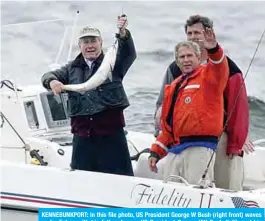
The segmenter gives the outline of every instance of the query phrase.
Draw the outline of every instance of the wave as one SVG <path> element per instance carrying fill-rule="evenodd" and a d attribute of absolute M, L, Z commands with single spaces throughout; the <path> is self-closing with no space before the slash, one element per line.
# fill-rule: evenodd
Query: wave
<path fill-rule="evenodd" d="M 251 107 L 251 108 L 260 109 L 264 111 L 264 116 L 265 114 L 265 101 L 264 101 L 252 96 L 249 96 L 248 99 L 249 103 Z"/>
<path fill-rule="evenodd" d="M 154 131 L 154 122 L 155 104 L 158 96 L 158 92 L 155 92 L 150 89 L 142 88 L 138 88 L 136 91 L 129 95 L 129 99 L 131 103 L 131 107 L 127 110 L 125 112 L 127 124 L 127 127 L 133 130 L 144 132 L 153 133 Z M 249 96 L 248 99 L 249 103 L 250 115 L 250 135 L 254 140 L 257 139 L 264 138 L 265 127 L 264 126 L 265 102 L 253 96 Z M 255 129 L 259 127 L 259 130 Z"/>
<path fill-rule="evenodd" d="M 265 105 L 265 101 L 264 101 L 252 96 L 248 96 L 248 98 L 249 102 L 258 103 L 264 105 Z"/>
<path fill-rule="evenodd" d="M 158 50 L 148 51 L 137 51 L 138 57 L 144 57 L 144 58 L 148 57 L 150 59 L 157 61 L 169 61 L 167 60 L 172 59 L 173 62 L 174 57 L 174 53 L 172 49 L 172 51 L 162 50 L 164 49 L 160 50 L 162 49 L 156 49 Z"/>

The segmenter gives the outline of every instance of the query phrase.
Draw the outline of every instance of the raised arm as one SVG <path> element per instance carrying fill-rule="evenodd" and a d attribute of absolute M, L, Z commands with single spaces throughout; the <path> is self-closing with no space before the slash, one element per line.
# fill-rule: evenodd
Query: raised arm
<path fill-rule="evenodd" d="M 120 77 L 122 80 L 126 74 L 128 70 L 131 66 L 135 60 L 137 56 L 136 53 L 134 42 L 130 32 L 127 28 L 126 31 L 125 29 L 126 33 L 124 37 L 122 37 L 118 38 L 118 48 L 116 60 L 113 71 L 112 75 L 115 76 Z"/>
<path fill-rule="evenodd" d="M 221 90 L 224 90 L 229 76 L 229 69 L 228 62 L 223 50 L 216 40 L 215 35 L 212 29 L 207 28 L 205 32 L 204 31 L 205 39 L 204 46 L 206 49 L 208 54 L 209 60 L 208 65 L 207 63 L 207 68 L 211 70 L 210 73 L 213 73 L 209 76 L 207 76 L 208 79 Z"/>

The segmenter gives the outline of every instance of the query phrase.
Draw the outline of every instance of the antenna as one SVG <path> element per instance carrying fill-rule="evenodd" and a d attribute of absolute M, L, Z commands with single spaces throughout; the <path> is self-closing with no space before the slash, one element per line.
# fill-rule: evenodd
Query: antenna
<path fill-rule="evenodd" d="M 65 42 L 68 30 L 68 27 L 65 27 L 63 38 L 62 37 L 61 44 L 59 50 L 59 51 L 55 60 L 55 64 L 58 64 L 59 59 L 62 53 L 64 42 Z"/>
<path fill-rule="evenodd" d="M 68 57 L 67 62 L 69 61 L 71 57 L 72 47 L 75 35 L 75 31 L 78 17 L 79 13 L 79 11 L 78 9 L 76 16 L 75 21 L 74 19 L 74 24 L 72 32 L 71 44 L 70 42 Z"/>

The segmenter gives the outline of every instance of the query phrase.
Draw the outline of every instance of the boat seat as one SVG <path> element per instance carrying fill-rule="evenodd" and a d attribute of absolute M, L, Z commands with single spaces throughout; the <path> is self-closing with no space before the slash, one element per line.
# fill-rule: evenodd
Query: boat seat
<path fill-rule="evenodd" d="M 260 189 L 265 188 L 265 160 L 264 162 L 265 156 L 265 148 L 256 146 L 255 150 L 256 151 L 250 154 L 246 154 L 244 157 L 244 177 L 243 190 L 249 191 L 252 190 Z"/>
<path fill-rule="evenodd" d="M 161 179 L 162 181 L 162 173 L 156 173 L 150 170 L 149 166 L 148 165 L 148 158 L 150 154 L 148 153 L 142 153 L 139 157 L 137 162 L 135 166 L 134 173 L 135 176 L 138 177 L 154 179 Z"/>

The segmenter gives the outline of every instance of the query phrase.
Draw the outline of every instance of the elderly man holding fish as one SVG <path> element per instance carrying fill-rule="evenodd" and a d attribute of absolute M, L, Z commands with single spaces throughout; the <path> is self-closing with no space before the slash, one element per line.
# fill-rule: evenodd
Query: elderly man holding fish
<path fill-rule="evenodd" d="M 81 51 L 75 59 L 59 69 L 44 74 L 42 78 L 42 83 L 44 87 L 58 94 L 66 90 L 68 94 L 68 113 L 71 120 L 71 131 L 73 135 L 73 148 L 71 164 L 72 169 L 91 171 L 132 176 L 133 172 L 124 129 L 125 123 L 123 111 L 130 105 L 122 83 L 126 74 L 136 58 L 136 52 L 133 40 L 130 31 L 126 28 L 128 24 L 127 17 L 124 15 L 118 17 L 117 24 L 120 33 L 116 35 L 117 40 L 113 46 L 104 54 L 102 48 L 103 40 L 100 32 L 97 28 L 89 26 L 83 28 L 80 32 L 78 39 L 78 45 Z"/>

